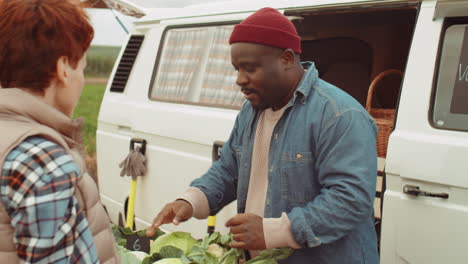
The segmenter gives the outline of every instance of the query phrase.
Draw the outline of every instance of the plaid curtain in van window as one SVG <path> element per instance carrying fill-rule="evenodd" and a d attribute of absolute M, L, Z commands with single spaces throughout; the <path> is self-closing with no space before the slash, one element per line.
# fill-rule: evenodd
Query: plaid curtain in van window
<path fill-rule="evenodd" d="M 197 29 L 191 28 L 189 29 L 175 29 L 169 30 L 166 34 L 165 41 L 156 75 L 156 80 L 152 92 L 152 97 L 157 99 L 183 101 L 187 100 L 188 94 L 193 76 L 201 59 L 206 42 L 208 31 L 206 28 Z"/>
<path fill-rule="evenodd" d="M 228 42 L 229 37 L 233 29 L 233 26 L 221 26 L 214 29 L 214 39 L 210 50 L 202 87 L 200 95 L 200 103 L 221 106 L 225 106 L 237 108 L 241 108 L 244 101 L 244 98 L 239 87 L 235 84 L 236 78 L 236 73 L 231 63 L 230 52 L 230 46 Z"/>

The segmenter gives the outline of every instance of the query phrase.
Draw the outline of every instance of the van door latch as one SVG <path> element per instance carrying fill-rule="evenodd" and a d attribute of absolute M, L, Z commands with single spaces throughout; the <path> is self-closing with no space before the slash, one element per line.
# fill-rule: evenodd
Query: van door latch
<path fill-rule="evenodd" d="M 406 185 L 403 187 L 403 191 L 405 194 L 419 196 L 437 197 L 440 198 L 447 199 L 449 198 L 449 194 L 445 193 L 433 193 L 421 190 L 419 186 L 411 185 Z"/>

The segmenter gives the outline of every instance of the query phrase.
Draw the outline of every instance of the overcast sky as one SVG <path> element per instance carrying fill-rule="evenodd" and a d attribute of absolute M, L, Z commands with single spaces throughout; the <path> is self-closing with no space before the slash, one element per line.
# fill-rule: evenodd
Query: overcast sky
<path fill-rule="evenodd" d="M 123 28 L 121 27 L 110 9 L 96 9 L 87 9 L 90 19 L 95 31 L 95 36 L 92 42 L 92 45 L 119 46 L 123 46 L 127 36 Z M 128 30 L 130 30 L 132 26 L 132 22 L 133 18 L 122 15 L 118 12 L 114 12 L 117 17 L 121 20 Z"/>
<path fill-rule="evenodd" d="M 122 46 L 127 38 L 125 31 L 121 27 L 110 9 L 99 9 L 91 8 L 87 10 L 90 16 L 91 21 L 95 30 L 95 36 L 93 40 L 92 45 Z M 193 4 L 221 1 L 224 0 L 127 0 L 127 2 L 133 2 L 144 8 L 156 8 L 158 7 L 163 8 L 182 7 Z M 113 13 L 119 18 L 130 32 L 134 18 L 123 15 L 116 11 Z"/>

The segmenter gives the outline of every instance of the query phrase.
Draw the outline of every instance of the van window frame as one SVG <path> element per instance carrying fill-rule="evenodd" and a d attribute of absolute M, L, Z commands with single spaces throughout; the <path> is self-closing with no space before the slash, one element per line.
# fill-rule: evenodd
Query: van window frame
<path fill-rule="evenodd" d="M 428 119 L 431 126 L 436 129 L 455 131 L 468 132 L 468 114 L 456 113 L 450 113 L 450 107 L 453 99 L 447 97 L 453 94 L 454 88 L 454 84 L 442 91 L 443 86 L 438 90 L 441 67 L 441 63 L 443 59 L 442 54 L 446 36 L 447 29 L 455 25 L 466 25 L 468 28 L 468 17 L 456 17 L 452 18 L 445 18 L 442 27 L 438 49 L 437 59 L 434 74 L 430 106 L 428 114 Z M 439 119 L 443 121 L 443 124 L 438 123 Z M 461 58 L 457 57 L 457 61 Z M 444 101 L 440 100 L 447 99 Z"/>
<path fill-rule="evenodd" d="M 150 83 L 150 86 L 148 90 L 148 99 L 153 101 L 186 105 L 201 106 L 206 107 L 227 109 L 240 110 L 242 106 L 237 107 L 233 106 L 217 104 L 201 103 L 184 101 L 180 100 L 175 100 L 155 98 L 151 96 L 159 66 L 161 58 L 162 53 L 164 48 L 163 46 L 166 36 L 167 32 L 172 29 L 204 27 L 223 26 L 234 25 L 238 24 L 243 20 L 232 20 L 234 21 L 218 22 L 198 23 L 178 25 L 170 25 L 165 28 L 163 32 L 159 43 L 159 47 L 156 58 Z"/>

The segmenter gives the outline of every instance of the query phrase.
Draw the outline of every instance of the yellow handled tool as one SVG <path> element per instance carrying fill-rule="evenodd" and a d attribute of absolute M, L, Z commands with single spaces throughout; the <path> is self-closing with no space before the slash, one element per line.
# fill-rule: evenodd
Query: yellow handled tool
<path fill-rule="evenodd" d="M 137 179 L 136 178 L 131 180 L 131 184 L 129 197 L 127 210 L 126 221 L 126 227 L 133 228 L 134 221 L 134 209 L 136 194 Z"/>
<path fill-rule="evenodd" d="M 146 174 L 146 159 L 145 155 L 146 147 L 146 140 L 137 138 L 133 138 L 130 143 L 130 152 L 126 158 L 118 165 L 122 169 L 120 175 L 121 176 L 131 176 L 131 181 L 130 192 L 127 205 L 126 220 L 126 227 L 133 229 L 134 224 L 135 206 L 136 195 L 137 181 L 137 176 L 142 176 Z M 135 143 L 142 144 L 135 147 Z"/>
<path fill-rule="evenodd" d="M 220 151 L 222 147 L 224 144 L 224 142 L 220 141 L 216 141 L 213 143 L 212 154 L 212 162 L 213 162 L 217 161 L 220 157 Z M 208 224 L 207 233 L 211 235 L 215 230 L 216 220 L 216 215 L 210 215 L 208 218 Z"/>
<path fill-rule="evenodd" d="M 210 235 L 211 234 L 215 231 L 216 219 L 216 215 L 212 215 L 208 217 L 208 226 L 207 231 Z"/>

